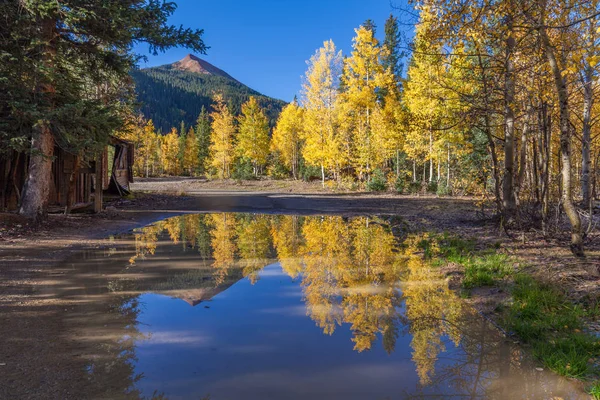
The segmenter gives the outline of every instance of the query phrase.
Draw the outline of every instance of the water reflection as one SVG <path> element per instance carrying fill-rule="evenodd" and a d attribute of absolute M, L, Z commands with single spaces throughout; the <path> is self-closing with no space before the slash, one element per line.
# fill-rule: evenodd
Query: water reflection
<path fill-rule="evenodd" d="M 149 397 L 200 398 L 209 394 L 211 399 L 232 398 L 405 398 L 409 397 L 506 398 L 578 398 L 578 392 L 565 382 L 545 372 L 536 371 L 513 344 L 504 340 L 484 319 L 470 311 L 419 253 L 422 235 L 394 236 L 395 220 L 378 217 L 312 217 L 222 213 L 174 217 L 135 231 L 132 236 L 119 239 L 112 248 L 71 262 L 85 269 L 77 279 L 84 290 L 72 289 L 62 294 L 89 302 L 92 295 L 107 295 L 95 300 L 93 313 L 78 316 L 79 335 L 94 343 L 98 352 L 87 358 L 87 378 L 96 383 L 114 398 L 116 392 L 127 398 Z M 198 360 L 208 364 L 205 368 L 198 367 Z M 93 316 L 95 323 L 85 322 Z M 320 333 L 315 337 L 315 324 Z"/>

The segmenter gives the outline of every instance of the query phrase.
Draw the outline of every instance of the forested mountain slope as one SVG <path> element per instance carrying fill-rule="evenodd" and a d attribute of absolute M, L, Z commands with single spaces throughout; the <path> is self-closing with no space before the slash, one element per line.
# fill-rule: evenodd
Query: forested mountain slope
<path fill-rule="evenodd" d="M 189 55 L 176 63 L 133 71 L 132 75 L 135 82 L 137 96 L 142 112 L 146 118 L 153 120 L 155 126 L 164 132 L 168 132 L 173 127 L 179 127 L 182 120 L 188 126 L 194 124 L 203 106 L 210 109 L 214 92 L 221 92 L 233 113 L 237 115 L 241 112 L 241 105 L 252 96 L 256 96 L 260 105 L 264 108 L 272 126 L 274 125 L 281 110 L 286 103 L 281 100 L 271 98 L 263 95 L 236 80 L 225 72 L 207 62 L 192 55 Z"/>

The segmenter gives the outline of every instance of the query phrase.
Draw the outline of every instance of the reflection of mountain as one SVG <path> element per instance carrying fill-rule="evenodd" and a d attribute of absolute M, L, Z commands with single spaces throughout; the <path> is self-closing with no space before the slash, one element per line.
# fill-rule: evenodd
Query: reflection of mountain
<path fill-rule="evenodd" d="M 163 281 L 149 288 L 147 291 L 153 293 L 166 295 L 172 297 L 181 299 L 194 307 L 202 302 L 211 300 L 213 297 L 229 288 L 232 285 L 243 278 L 241 271 L 238 269 L 231 272 L 225 280 L 217 284 L 214 280 L 212 275 L 212 271 L 202 270 L 196 270 L 181 274 L 168 277 Z"/>
<path fill-rule="evenodd" d="M 152 248 L 152 253 L 140 254 L 135 258 L 135 267 L 130 266 L 120 273 L 117 278 L 111 281 L 111 290 L 116 293 L 125 292 L 154 293 L 182 299 L 193 306 L 210 299 L 228 288 L 236 282 L 243 278 L 241 268 L 230 268 L 227 273 L 217 279 L 211 260 L 203 260 L 190 242 L 179 241 L 175 242 L 170 240 L 169 232 L 164 231 L 152 236 L 155 241 L 151 243 L 145 242 L 142 248 Z M 148 239 L 148 235 L 142 234 L 143 238 Z M 136 241 L 139 249 L 140 240 Z"/>

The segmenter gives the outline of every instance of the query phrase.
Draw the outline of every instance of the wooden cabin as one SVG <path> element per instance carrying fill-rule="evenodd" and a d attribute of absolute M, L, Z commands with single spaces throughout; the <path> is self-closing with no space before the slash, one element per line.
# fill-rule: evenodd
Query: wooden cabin
<path fill-rule="evenodd" d="M 97 212 L 102 210 L 103 193 L 111 193 L 122 196 L 129 194 L 129 185 L 133 180 L 133 171 L 134 151 L 133 144 L 111 136 L 109 143 L 98 159 L 85 159 L 55 146 L 54 157 L 52 164 L 52 181 L 49 197 L 49 211 L 61 211 L 70 212 L 71 210 L 89 208 Z M 0 155 L 0 211 L 18 209 L 27 174 L 29 154 L 14 152 L 7 156 Z"/>

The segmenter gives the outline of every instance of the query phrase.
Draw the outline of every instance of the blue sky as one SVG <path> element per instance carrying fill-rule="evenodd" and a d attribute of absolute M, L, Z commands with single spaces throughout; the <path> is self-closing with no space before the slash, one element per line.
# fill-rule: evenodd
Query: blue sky
<path fill-rule="evenodd" d="M 173 24 L 205 29 L 204 42 L 211 47 L 206 55 L 199 56 L 227 72 L 235 78 L 261 93 L 290 102 L 300 89 L 301 77 L 306 69 L 306 62 L 325 40 L 332 39 L 345 54 L 350 54 L 354 29 L 370 18 L 376 22 L 378 38 L 383 38 L 385 21 L 393 11 L 396 16 L 399 12 L 393 9 L 392 4 L 407 4 L 405 0 L 362 0 L 175 0 L 179 7 L 169 21 Z M 148 62 L 139 66 L 146 67 L 172 63 L 184 57 L 190 51 L 179 48 L 154 56 L 148 53 L 147 46 L 141 45 L 134 50 L 148 56 Z"/>

